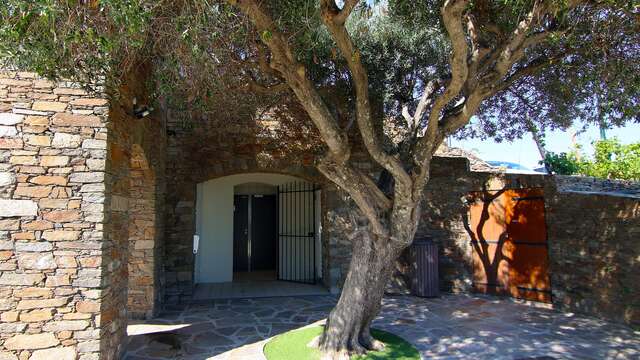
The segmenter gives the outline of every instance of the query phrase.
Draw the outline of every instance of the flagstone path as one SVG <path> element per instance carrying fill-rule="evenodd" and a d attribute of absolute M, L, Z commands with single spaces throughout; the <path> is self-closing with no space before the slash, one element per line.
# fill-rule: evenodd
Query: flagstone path
<path fill-rule="evenodd" d="M 609 323 L 601 320 L 520 304 L 508 299 L 466 295 L 446 295 L 436 299 L 425 299 L 409 296 L 385 297 L 381 315 L 374 321 L 374 327 L 393 332 L 414 344 L 425 359 L 637 359 L 640 355 L 640 332 L 618 324 Z M 334 304 L 335 296 L 322 296 L 219 300 L 202 303 L 168 307 L 161 317 L 141 323 L 128 325 L 129 341 L 125 360 L 171 359 L 202 360 L 208 359 L 235 360 L 262 359 L 262 347 L 266 339 L 289 330 L 295 329 L 324 319 Z"/>

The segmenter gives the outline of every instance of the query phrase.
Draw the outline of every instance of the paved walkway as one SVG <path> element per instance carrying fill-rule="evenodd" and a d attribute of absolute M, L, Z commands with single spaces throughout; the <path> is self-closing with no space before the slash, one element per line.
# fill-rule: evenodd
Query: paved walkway
<path fill-rule="evenodd" d="M 640 331 L 595 319 L 552 311 L 516 303 L 510 300 L 480 296 L 447 295 L 437 299 L 424 299 L 406 296 L 385 298 L 382 312 L 374 326 L 394 333 L 413 343 L 425 359 L 640 359 Z M 169 359 L 203 360 L 208 359 L 262 359 L 261 351 L 264 339 L 324 319 L 336 300 L 331 296 L 305 297 L 217 300 L 204 304 L 195 304 L 173 307 L 160 318 L 129 326 L 129 342 L 126 360 Z"/>

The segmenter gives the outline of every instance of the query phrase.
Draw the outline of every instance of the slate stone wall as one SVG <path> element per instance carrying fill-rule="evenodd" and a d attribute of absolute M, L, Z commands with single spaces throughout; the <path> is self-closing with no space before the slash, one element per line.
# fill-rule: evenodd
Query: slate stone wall
<path fill-rule="evenodd" d="M 141 89 L 120 89 L 120 102 L 110 103 L 102 87 L 88 89 L 71 82 L 53 82 L 42 79 L 31 73 L 2 71 L 0 78 L 0 359 L 117 359 L 122 351 L 128 317 L 150 317 L 158 309 L 163 288 L 160 256 L 162 252 L 164 183 L 165 131 L 162 119 L 136 119 L 132 114 L 131 99 L 141 93 Z"/>
<path fill-rule="evenodd" d="M 193 293 L 194 256 L 192 252 L 192 238 L 195 233 L 196 185 L 201 182 L 233 174 L 264 172 L 291 175 L 315 183 L 322 189 L 323 254 L 323 271 L 325 284 L 330 287 L 339 281 L 329 275 L 338 273 L 331 268 L 337 263 L 332 259 L 343 255 L 327 244 L 336 238 L 331 231 L 333 216 L 327 213 L 331 209 L 339 209 L 347 206 L 347 202 L 337 189 L 320 175 L 313 165 L 314 155 L 310 153 L 300 153 L 296 156 L 288 156 L 281 144 L 267 141 L 261 137 L 262 131 L 260 122 L 248 121 L 244 124 L 230 125 L 205 116 L 193 121 L 184 121 L 177 112 L 169 110 L 167 114 L 167 144 L 165 229 L 166 248 L 163 262 L 165 270 L 166 284 L 165 301 L 171 304 L 189 298 Z"/>
<path fill-rule="evenodd" d="M 100 93 L 90 93 L 70 82 L 52 83 L 31 73 L 2 71 L 0 75 L 0 330 L 0 359 L 72 359 L 91 360 L 100 358 L 101 340 L 111 321 L 100 315 L 107 285 L 104 274 L 107 264 L 102 259 L 109 247 L 104 235 L 105 163 L 107 143 L 108 104 Z"/>
<path fill-rule="evenodd" d="M 546 213 L 548 226 L 550 271 L 554 305 L 564 310 L 596 315 L 604 318 L 635 325 L 640 325 L 640 196 L 572 191 L 551 193 L 546 196 Z"/>
<path fill-rule="evenodd" d="M 425 208 L 417 237 L 430 236 L 439 246 L 440 290 L 451 292 L 467 292 L 471 290 L 472 269 L 470 237 L 464 225 L 468 218 L 468 208 L 464 197 L 470 191 L 493 190 L 508 188 L 542 187 L 545 193 L 545 213 L 547 226 L 549 250 L 549 271 L 551 278 L 553 307 L 569 311 L 580 312 L 634 325 L 640 323 L 640 274 L 640 197 L 635 193 L 638 183 L 587 178 L 477 172 L 469 172 L 465 158 L 434 158 L 430 182 L 426 191 Z M 408 292 L 409 267 L 407 254 L 398 264 L 398 272 L 389 290 L 393 292 Z"/>

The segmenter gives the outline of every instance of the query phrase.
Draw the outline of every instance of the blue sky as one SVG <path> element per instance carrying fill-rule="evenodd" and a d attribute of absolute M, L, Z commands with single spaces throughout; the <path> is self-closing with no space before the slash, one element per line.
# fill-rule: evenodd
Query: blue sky
<path fill-rule="evenodd" d="M 468 140 L 451 140 L 451 146 L 458 147 L 472 151 L 485 160 L 504 161 L 512 162 L 521 164 L 531 169 L 539 166 L 537 162 L 541 159 L 535 144 L 530 135 L 513 142 L 507 142 L 497 143 L 491 140 L 470 139 Z M 546 134 L 546 146 L 547 150 L 555 152 L 566 152 L 572 147 L 572 132 L 553 131 Z M 607 138 L 617 137 L 624 144 L 640 141 L 640 124 L 634 123 L 624 127 L 607 130 Z M 591 144 L 594 140 L 599 140 L 599 129 L 592 126 L 577 137 L 577 142 L 582 145 L 585 153 L 591 155 L 593 151 Z"/>

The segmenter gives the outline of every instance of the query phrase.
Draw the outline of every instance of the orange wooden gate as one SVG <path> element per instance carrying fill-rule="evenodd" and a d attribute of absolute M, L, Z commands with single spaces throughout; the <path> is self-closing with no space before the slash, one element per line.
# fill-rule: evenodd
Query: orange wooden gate
<path fill-rule="evenodd" d="M 471 237 L 473 265 L 473 284 L 475 291 L 492 294 L 503 294 L 534 301 L 551 302 L 551 290 L 548 269 L 547 236 L 544 209 L 543 188 L 529 188 L 527 189 L 511 189 L 496 191 L 470 192 L 470 219 L 467 230 Z"/>

